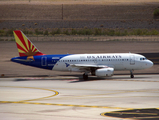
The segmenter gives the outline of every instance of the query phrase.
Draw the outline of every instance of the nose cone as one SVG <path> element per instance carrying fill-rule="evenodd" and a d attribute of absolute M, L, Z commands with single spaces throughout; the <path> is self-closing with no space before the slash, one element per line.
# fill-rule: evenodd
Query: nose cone
<path fill-rule="evenodd" d="M 148 60 L 146 64 L 147 64 L 147 68 L 149 68 L 153 66 L 153 62 L 149 60 Z"/>

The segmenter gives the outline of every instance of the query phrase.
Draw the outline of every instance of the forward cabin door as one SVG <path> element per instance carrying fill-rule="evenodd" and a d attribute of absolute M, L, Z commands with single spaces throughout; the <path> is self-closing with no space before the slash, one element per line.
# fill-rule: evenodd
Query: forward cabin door
<path fill-rule="evenodd" d="M 130 55 L 130 65 L 135 65 L 135 56 L 134 55 Z"/>

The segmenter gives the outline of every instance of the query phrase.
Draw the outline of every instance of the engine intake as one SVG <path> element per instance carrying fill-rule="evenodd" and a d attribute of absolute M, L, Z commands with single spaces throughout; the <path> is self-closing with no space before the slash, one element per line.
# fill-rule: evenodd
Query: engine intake
<path fill-rule="evenodd" d="M 108 77 L 113 76 L 114 68 L 99 68 L 101 69 L 97 69 L 95 72 L 95 75 L 101 77 L 105 77 L 103 76 Z"/>

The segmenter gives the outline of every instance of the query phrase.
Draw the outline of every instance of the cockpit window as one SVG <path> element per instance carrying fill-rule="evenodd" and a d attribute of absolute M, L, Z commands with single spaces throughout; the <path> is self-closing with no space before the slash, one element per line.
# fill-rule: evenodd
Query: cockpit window
<path fill-rule="evenodd" d="M 140 60 L 147 60 L 147 58 L 140 58 Z"/>

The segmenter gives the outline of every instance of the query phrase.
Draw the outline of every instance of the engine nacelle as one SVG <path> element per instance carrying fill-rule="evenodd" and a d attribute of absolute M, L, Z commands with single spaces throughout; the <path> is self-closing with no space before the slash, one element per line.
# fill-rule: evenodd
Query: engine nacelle
<path fill-rule="evenodd" d="M 98 69 L 95 71 L 95 75 L 101 77 L 108 77 L 113 76 L 114 68 L 100 68 L 102 69 Z"/>

